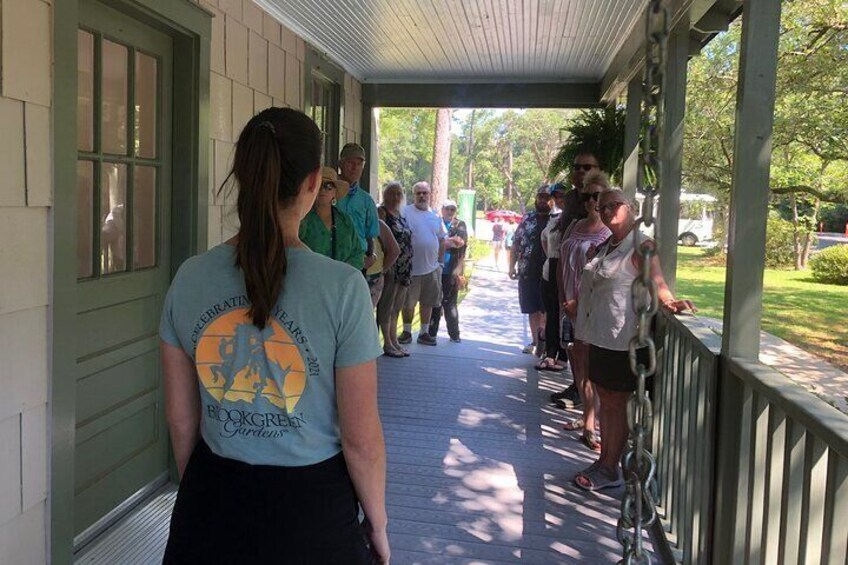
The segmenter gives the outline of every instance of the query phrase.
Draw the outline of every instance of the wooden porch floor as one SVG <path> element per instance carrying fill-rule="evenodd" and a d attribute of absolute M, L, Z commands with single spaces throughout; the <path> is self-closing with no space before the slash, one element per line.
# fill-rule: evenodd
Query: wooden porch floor
<path fill-rule="evenodd" d="M 562 431 L 562 423 L 576 414 L 566 414 L 549 403 L 548 394 L 564 387 L 571 377 L 532 370 L 533 357 L 520 352 L 529 339 L 528 325 L 518 309 L 516 283 L 487 263 L 476 267 L 473 288 L 460 306 L 461 345 L 448 342 L 444 327 L 437 347 L 410 345 L 412 356 L 402 360 L 387 358 L 379 359 L 380 403 L 388 450 L 388 507 L 394 564 L 617 563 L 622 553 L 614 532 L 622 489 L 587 494 L 572 484 L 574 474 L 594 461 L 594 454 L 577 441 L 577 433 Z"/>
<path fill-rule="evenodd" d="M 614 534 L 622 489 L 587 494 L 572 484 L 574 474 L 594 461 L 594 454 L 577 441 L 577 433 L 562 431 L 562 423 L 577 414 L 566 414 L 550 405 L 547 396 L 570 380 L 570 376 L 533 371 L 533 357 L 521 353 L 521 346 L 528 341 L 527 319 L 518 312 L 516 284 L 488 263 L 476 267 L 473 288 L 460 307 L 462 344 L 448 343 L 444 328 L 437 347 L 410 345 L 412 356 L 406 359 L 380 358 L 380 404 L 388 450 L 388 507 L 394 564 L 527 564 L 616 563 L 622 552 Z M 151 538 L 150 522 L 135 515 L 147 510 L 142 507 L 101 536 L 114 542 L 117 528 L 128 553 L 109 551 L 108 561 L 113 564 L 117 554 L 120 563 L 160 563 L 165 537 Z M 79 555 L 77 563 L 96 564 L 105 553 L 97 550 L 99 539 Z M 134 521 L 148 526 L 135 534 L 125 525 Z M 141 555 L 131 549 L 141 544 L 148 549 Z"/>

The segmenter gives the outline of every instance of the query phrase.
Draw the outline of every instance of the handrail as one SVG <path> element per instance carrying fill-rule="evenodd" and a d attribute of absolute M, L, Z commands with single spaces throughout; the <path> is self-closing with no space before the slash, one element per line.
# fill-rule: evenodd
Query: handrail
<path fill-rule="evenodd" d="M 848 458 L 848 416 L 808 391 L 778 371 L 759 362 L 740 358 L 732 358 L 727 361 L 728 370 L 736 377 L 752 386 L 776 405 L 787 415 L 801 424 L 843 457 Z"/>

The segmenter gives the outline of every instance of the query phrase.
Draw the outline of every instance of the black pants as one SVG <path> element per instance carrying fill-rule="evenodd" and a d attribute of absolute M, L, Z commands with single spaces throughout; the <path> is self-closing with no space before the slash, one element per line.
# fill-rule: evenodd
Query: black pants
<path fill-rule="evenodd" d="M 433 309 L 429 329 L 429 333 L 432 337 L 436 337 L 438 333 L 441 319 L 443 312 L 445 319 L 449 336 L 452 339 L 460 339 L 458 309 L 457 305 L 458 297 L 458 290 L 457 277 L 448 274 L 442 276 L 442 289 L 443 297 L 441 306 Z"/>
<path fill-rule="evenodd" d="M 182 479 L 170 525 L 170 532 L 163 565 L 223 565 L 284 564 L 288 565 L 339 564 L 371 565 L 372 560 L 358 522 L 358 503 L 342 453 L 318 464 L 301 467 L 283 467 L 252 465 L 216 456 L 202 440 L 195 449 Z"/>
<path fill-rule="evenodd" d="M 542 299 L 546 312 L 545 335 L 546 357 L 557 359 L 567 363 L 567 355 L 560 345 L 560 307 L 556 275 L 558 268 L 558 258 L 549 258 L 549 280 L 540 279 Z"/>

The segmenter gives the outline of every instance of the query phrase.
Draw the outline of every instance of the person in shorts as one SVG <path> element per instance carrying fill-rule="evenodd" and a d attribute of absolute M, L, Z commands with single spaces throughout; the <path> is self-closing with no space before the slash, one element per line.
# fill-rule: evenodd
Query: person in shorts
<path fill-rule="evenodd" d="M 549 185 L 543 184 L 537 190 L 534 209 L 525 215 L 515 232 L 509 258 L 509 278 L 518 280 L 519 301 L 521 312 L 528 315 L 532 338 L 532 342 L 524 348 L 524 353 L 533 353 L 544 339 L 541 335 L 545 324 L 545 309 L 543 304 L 540 284 L 545 257 L 541 243 L 541 233 L 548 223 L 551 211 L 552 201 Z"/>
<path fill-rule="evenodd" d="M 411 323 L 415 307 L 419 305 L 421 323 L 417 343 L 434 347 L 438 341 L 428 333 L 433 308 L 440 306 L 442 301 L 442 292 L 441 281 L 444 259 L 446 230 L 443 220 L 430 208 L 431 188 L 427 182 L 421 181 L 413 186 L 414 203 L 404 208 L 404 214 L 412 233 L 412 278 L 403 314 L 404 330 L 397 340 L 402 344 L 411 342 Z"/>

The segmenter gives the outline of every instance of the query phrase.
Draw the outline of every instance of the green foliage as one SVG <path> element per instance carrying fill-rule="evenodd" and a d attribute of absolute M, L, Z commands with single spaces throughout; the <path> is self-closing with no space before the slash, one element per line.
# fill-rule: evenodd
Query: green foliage
<path fill-rule="evenodd" d="M 823 226 L 822 231 L 844 233 L 848 219 L 848 205 L 842 204 L 835 205 L 832 204 L 828 205 L 824 205 L 819 216 Z"/>
<path fill-rule="evenodd" d="M 602 110 L 593 110 L 583 111 L 565 128 L 569 136 L 551 161 L 548 170 L 548 177 L 553 178 L 564 172 L 568 172 L 574 159 L 580 150 L 588 150 L 598 158 L 601 169 L 609 173 L 615 183 L 620 183 L 622 175 L 626 111 L 622 108 L 608 107 Z"/>
<path fill-rule="evenodd" d="M 813 279 L 822 283 L 841 285 L 848 285 L 848 245 L 834 245 L 819 252 L 811 258 L 810 262 Z"/>
<path fill-rule="evenodd" d="M 380 110 L 379 123 L 380 156 L 378 174 L 378 181 L 380 186 L 391 180 L 400 181 L 406 192 L 408 199 L 411 194 L 411 188 L 414 183 L 423 180 L 430 181 L 432 173 L 433 148 L 435 131 L 435 109 L 384 108 Z"/>
<path fill-rule="evenodd" d="M 469 237 L 467 253 L 467 258 L 478 261 L 488 256 L 492 251 L 490 241 L 478 239 L 474 237 Z"/>
<path fill-rule="evenodd" d="M 770 268 L 775 268 L 788 267 L 794 265 L 794 227 L 792 223 L 779 217 L 777 214 L 771 214 L 768 220 L 766 236 L 766 266 Z"/>

